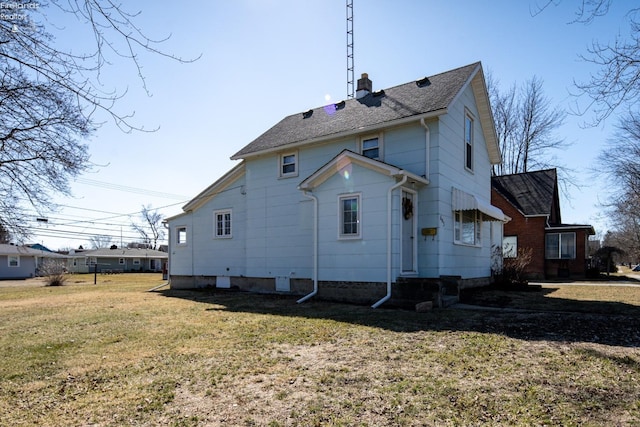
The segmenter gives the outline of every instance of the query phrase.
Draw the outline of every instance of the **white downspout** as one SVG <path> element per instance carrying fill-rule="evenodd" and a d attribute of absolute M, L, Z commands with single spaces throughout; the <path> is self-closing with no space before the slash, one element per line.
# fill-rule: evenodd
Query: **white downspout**
<path fill-rule="evenodd" d="M 402 180 L 389 188 L 387 195 L 388 212 L 387 223 L 387 294 L 377 302 L 372 305 L 372 308 L 377 308 L 391 298 L 392 270 L 392 241 L 391 243 L 392 235 L 392 194 L 395 189 L 403 185 L 407 182 L 408 176 L 404 175 Z"/>
<path fill-rule="evenodd" d="M 429 180 L 430 170 L 430 130 L 426 123 L 424 118 L 420 118 L 420 123 L 425 129 L 425 179 Z"/>
<path fill-rule="evenodd" d="M 297 300 L 297 303 L 302 303 L 316 295 L 318 292 L 318 201 L 317 197 L 307 191 L 303 191 L 303 195 L 313 200 L 314 219 L 313 224 L 313 291 L 307 295 Z"/>

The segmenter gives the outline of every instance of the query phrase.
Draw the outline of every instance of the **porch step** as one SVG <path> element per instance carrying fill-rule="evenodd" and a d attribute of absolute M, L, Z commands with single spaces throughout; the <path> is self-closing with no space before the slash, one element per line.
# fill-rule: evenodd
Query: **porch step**
<path fill-rule="evenodd" d="M 441 308 L 445 308 L 453 305 L 459 302 L 459 297 L 456 295 L 442 295 L 440 299 L 441 304 Z"/>

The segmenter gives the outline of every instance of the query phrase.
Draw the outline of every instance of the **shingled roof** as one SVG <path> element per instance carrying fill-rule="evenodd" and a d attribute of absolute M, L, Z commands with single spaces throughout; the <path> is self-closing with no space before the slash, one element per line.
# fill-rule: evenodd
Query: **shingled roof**
<path fill-rule="evenodd" d="M 418 118 L 425 115 L 443 113 L 464 87 L 479 73 L 484 80 L 480 61 L 466 66 L 380 91 L 375 91 L 359 99 L 351 99 L 335 104 L 331 104 L 286 117 L 235 154 L 231 159 L 242 159 L 254 154 L 277 149 L 290 145 L 318 141 L 351 133 L 375 129 L 409 118 Z M 488 139 L 495 139 L 495 131 L 491 121 Z M 481 92 L 486 98 L 486 88 L 482 79 Z M 500 158 L 499 149 L 491 154 Z M 486 108 L 490 118 L 490 109 L 487 102 Z M 490 140 L 488 144 L 496 143 Z"/>
<path fill-rule="evenodd" d="M 526 216 L 533 216 L 544 215 L 551 216 L 552 210 L 556 205 L 553 201 L 558 198 L 557 187 L 557 176 L 556 169 L 547 169 L 538 171 L 492 177 L 492 187 L 521 212 Z"/>

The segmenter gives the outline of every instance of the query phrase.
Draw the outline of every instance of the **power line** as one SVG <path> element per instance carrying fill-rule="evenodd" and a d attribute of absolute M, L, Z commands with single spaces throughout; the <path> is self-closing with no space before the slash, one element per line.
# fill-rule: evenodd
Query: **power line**
<path fill-rule="evenodd" d="M 119 191 L 163 198 L 179 200 L 189 199 L 186 196 L 139 188 L 90 179 L 89 178 L 76 178 L 76 182 L 83 184 Z"/>

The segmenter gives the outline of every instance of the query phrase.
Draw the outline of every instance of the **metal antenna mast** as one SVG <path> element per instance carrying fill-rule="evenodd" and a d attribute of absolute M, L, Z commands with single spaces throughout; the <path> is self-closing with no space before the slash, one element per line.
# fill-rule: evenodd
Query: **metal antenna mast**
<path fill-rule="evenodd" d="M 347 33 L 347 98 L 354 98 L 355 94 L 354 80 L 354 54 L 353 47 L 354 49 L 353 30 L 353 0 L 346 0 Z"/>

